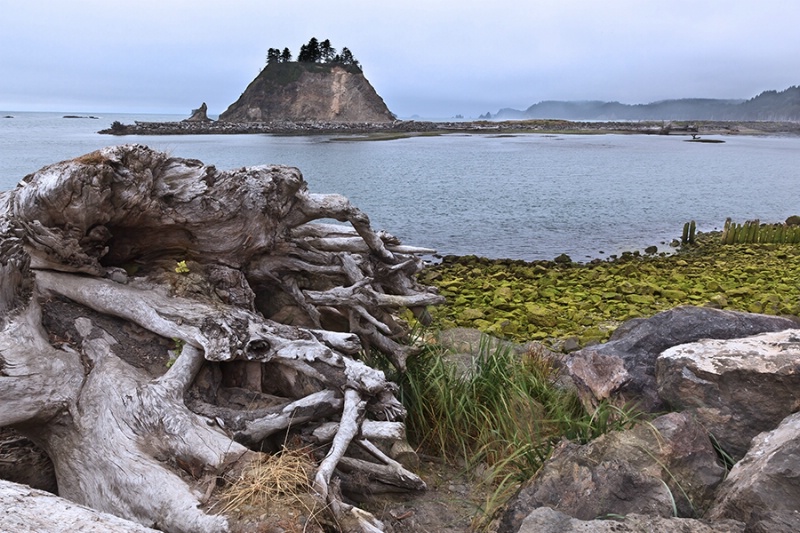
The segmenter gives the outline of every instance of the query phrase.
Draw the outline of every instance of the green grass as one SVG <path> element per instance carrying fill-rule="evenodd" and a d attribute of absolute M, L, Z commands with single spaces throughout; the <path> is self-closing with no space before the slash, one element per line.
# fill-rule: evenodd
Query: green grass
<path fill-rule="evenodd" d="M 496 343 L 484 335 L 473 361 L 473 372 L 466 372 L 447 360 L 445 351 L 438 345 L 428 345 L 420 355 L 410 360 L 406 373 L 390 376 L 400 384 L 400 396 L 409 413 L 406 420 L 409 441 L 420 450 L 471 469 L 479 465 L 488 466 L 488 475 L 482 480 L 490 485 L 488 498 L 478 522 L 487 519 L 521 482 L 529 478 L 539 470 L 557 442 L 564 437 L 583 444 L 611 430 L 630 427 L 637 417 L 632 413 L 605 403 L 589 413 L 574 394 L 558 386 L 556 382 L 558 374 L 550 358 L 540 349 L 519 354 L 507 343 Z"/>

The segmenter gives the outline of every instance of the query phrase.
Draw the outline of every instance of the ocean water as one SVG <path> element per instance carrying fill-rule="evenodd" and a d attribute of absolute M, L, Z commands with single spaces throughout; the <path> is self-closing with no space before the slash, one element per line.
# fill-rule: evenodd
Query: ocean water
<path fill-rule="evenodd" d="M 577 262 L 657 245 L 664 252 L 672 239 L 679 237 L 684 223 L 695 219 L 701 232 L 721 228 L 726 216 L 738 221 L 757 218 L 777 222 L 800 212 L 800 137 L 724 136 L 721 144 L 689 143 L 679 136 L 608 135 L 449 135 L 374 142 L 335 140 L 327 136 L 218 135 L 208 136 L 106 136 L 95 133 L 117 120 L 128 124 L 136 120 L 181 120 L 180 116 L 130 115 L 93 115 L 99 118 L 63 118 L 67 113 L 20 113 L 0 111 L 0 128 L 0 191 L 13 188 L 21 178 L 47 164 L 74 157 L 110 144 L 142 143 L 180 157 L 195 158 L 222 169 L 264 164 L 286 164 L 300 168 L 313 193 L 341 193 L 370 216 L 373 226 L 398 236 L 404 243 L 437 249 L 440 254 L 474 254 L 492 258 L 549 259 L 566 252 Z"/>

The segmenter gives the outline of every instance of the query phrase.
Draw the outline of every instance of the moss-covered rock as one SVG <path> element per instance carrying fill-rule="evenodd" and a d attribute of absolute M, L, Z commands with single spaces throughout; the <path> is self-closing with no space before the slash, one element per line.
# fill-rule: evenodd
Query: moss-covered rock
<path fill-rule="evenodd" d="M 532 262 L 449 256 L 441 264 L 429 267 L 419 275 L 423 283 L 438 286 L 448 303 L 432 311 L 437 325 L 475 327 L 487 332 L 521 341 L 546 339 L 556 346 L 563 339 L 574 338 L 583 343 L 607 340 L 616 325 L 629 318 L 648 316 L 682 304 L 705 305 L 717 308 L 773 314 L 797 315 L 800 311 L 800 248 L 796 246 L 767 244 L 720 245 L 718 234 L 699 234 L 696 243 L 671 256 L 660 256 L 626 254 L 616 260 L 586 264 L 545 261 Z"/>

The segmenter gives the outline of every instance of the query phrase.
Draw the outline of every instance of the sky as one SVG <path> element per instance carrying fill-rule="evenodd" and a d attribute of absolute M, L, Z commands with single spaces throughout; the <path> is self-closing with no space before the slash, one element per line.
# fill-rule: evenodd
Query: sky
<path fill-rule="evenodd" d="M 361 64 L 367 78 L 397 117 L 447 118 L 459 115 L 469 118 L 504 108 L 524 109 L 543 100 L 600 100 L 636 104 L 681 97 L 749 99 L 766 90 L 782 90 L 800 83 L 800 2 L 793 0 L 307 0 L 0 0 L 0 111 L 45 111 L 171 113 L 187 115 L 205 101 L 213 117 L 233 103 L 265 65 L 267 49 L 288 47 L 294 56 L 310 38 L 329 39 L 334 48 L 348 47 Z"/>

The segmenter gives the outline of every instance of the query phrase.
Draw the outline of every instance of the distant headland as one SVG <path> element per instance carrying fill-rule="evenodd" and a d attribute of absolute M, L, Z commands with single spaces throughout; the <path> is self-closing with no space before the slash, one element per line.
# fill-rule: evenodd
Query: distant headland
<path fill-rule="evenodd" d="M 748 100 L 734 100 L 699 98 L 692 98 L 665 100 L 644 104 L 625 104 L 618 102 L 592 101 L 543 101 L 530 106 L 525 111 L 507 108 L 499 110 L 496 114 L 487 113 L 479 118 L 498 120 L 552 119 L 605 121 L 672 120 L 749 121 L 800 122 L 800 86 L 792 86 L 782 91 L 768 90 Z"/>

